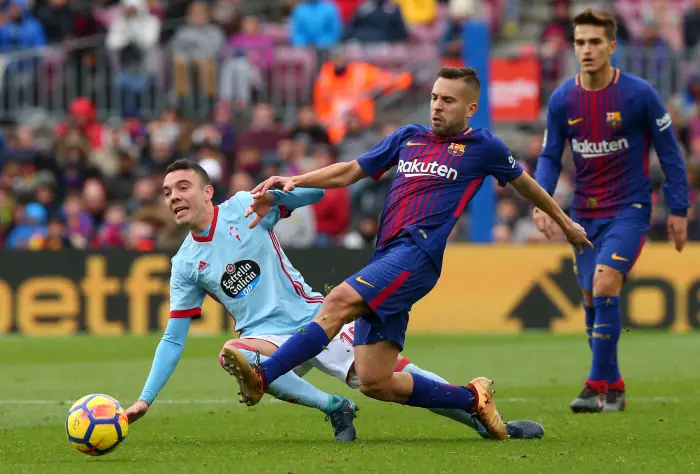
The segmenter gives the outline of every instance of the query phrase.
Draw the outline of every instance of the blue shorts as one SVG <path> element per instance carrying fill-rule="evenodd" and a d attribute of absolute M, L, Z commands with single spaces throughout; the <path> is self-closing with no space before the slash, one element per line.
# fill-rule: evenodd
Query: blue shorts
<path fill-rule="evenodd" d="M 625 279 L 641 253 L 650 225 L 650 217 L 648 207 L 638 208 L 631 206 L 615 217 L 599 219 L 581 219 L 572 214 L 572 219 L 580 224 L 586 231 L 589 239 L 594 245 L 593 249 L 584 247 L 583 254 L 575 253 L 576 263 L 576 270 L 579 286 L 585 290 L 592 291 L 593 287 L 593 279 L 596 265 L 600 264 L 608 266 L 620 272 Z"/>
<path fill-rule="evenodd" d="M 391 242 L 388 246 L 376 251 L 367 266 L 344 281 L 356 290 L 373 311 L 355 320 L 354 345 L 365 345 L 387 340 L 394 342 L 403 351 L 405 335 L 412 306 L 430 292 L 438 281 L 440 273 L 426 252 L 416 245 L 410 237 L 403 237 Z"/>

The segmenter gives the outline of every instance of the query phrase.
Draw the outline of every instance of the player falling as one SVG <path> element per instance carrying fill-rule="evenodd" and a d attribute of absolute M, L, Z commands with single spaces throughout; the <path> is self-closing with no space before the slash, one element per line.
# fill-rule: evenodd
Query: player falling
<path fill-rule="evenodd" d="M 267 387 L 283 374 L 320 353 L 347 323 L 355 321 L 355 367 L 363 394 L 376 399 L 424 408 L 466 410 L 475 416 L 494 439 L 508 439 L 507 430 L 493 403 L 492 381 L 482 376 L 463 387 L 436 382 L 419 374 L 395 373 L 393 367 L 403 346 L 411 306 L 434 288 L 438 280 L 448 236 L 467 205 L 488 175 L 494 176 L 503 187 L 509 182 L 524 196 L 543 209 L 561 226 L 568 240 L 581 251 L 588 243 L 584 230 L 567 216 L 544 190 L 519 166 L 502 140 L 483 129 L 472 130 L 467 124 L 477 110 L 481 86 L 473 69 L 444 67 L 440 70 L 432 91 L 431 108 L 431 127 L 413 124 L 402 127 L 355 161 L 335 164 L 310 173 L 290 178 L 272 177 L 253 190 L 254 198 L 249 211 L 265 216 L 267 209 L 262 203 L 268 189 L 275 188 L 291 191 L 297 188 L 334 188 L 347 186 L 367 176 L 378 179 L 389 167 L 398 166 L 380 221 L 376 250 L 369 265 L 332 290 L 314 320 L 282 345 L 274 355 L 260 364 L 250 365 L 244 355 L 234 348 L 225 348 L 227 358 L 237 376 L 243 401 L 252 406 L 261 399 Z"/>
<path fill-rule="evenodd" d="M 591 370 L 582 392 L 571 404 L 573 412 L 623 411 L 625 407 L 625 384 L 619 370 L 617 346 L 621 331 L 619 296 L 623 282 L 640 254 L 650 225 L 651 205 L 651 186 L 649 178 L 649 144 L 653 143 L 666 178 L 664 195 L 671 214 L 668 220 L 668 233 L 680 253 L 686 241 L 688 198 L 687 176 L 670 117 L 656 91 L 646 81 L 612 67 L 611 58 L 616 48 L 616 22 L 609 13 L 589 9 L 574 17 L 575 53 L 581 72 L 560 86 L 553 94 L 549 103 L 544 145 L 536 167 L 536 179 L 550 194 L 554 192 L 561 169 L 561 158 L 566 139 L 570 141 L 576 170 L 575 189 L 571 206 L 573 219 L 583 226 L 595 247 L 576 255 L 578 281 L 583 293 L 587 331 L 592 352 Z M 549 237 L 551 219 L 535 208 L 534 216 L 538 228 Z"/>
<path fill-rule="evenodd" d="M 173 372 L 183 352 L 191 320 L 200 316 L 202 303 L 207 294 L 222 304 L 228 312 L 236 317 L 236 330 L 241 332 L 241 338 L 228 341 L 223 348 L 235 346 L 252 364 L 258 357 L 272 355 L 294 332 L 310 323 L 320 309 L 323 297 L 313 291 L 287 259 L 272 229 L 280 218 L 287 217 L 295 208 L 316 203 L 325 193 L 317 189 L 303 189 L 290 193 L 270 191 L 257 204 L 266 208 L 265 217 L 245 215 L 253 198 L 249 192 L 240 192 L 220 206 L 214 206 L 211 201 L 213 190 L 206 172 L 196 163 L 186 160 L 178 160 L 167 169 L 163 185 L 164 198 L 177 223 L 188 227 L 191 232 L 172 261 L 170 285 L 170 320 L 156 352 L 151 370 L 139 400 L 126 411 L 130 422 L 134 422 L 144 415 Z M 314 367 L 339 379 L 353 388 L 359 388 L 357 376 L 354 370 L 353 327 L 347 324 L 340 333 L 328 343 L 324 351 L 308 363 L 277 379 L 268 389 L 275 398 L 322 410 L 331 421 L 337 441 L 352 441 L 357 437 L 353 422 L 357 408 L 351 400 L 323 392 L 299 377 Z M 543 428 L 533 421 L 521 420 L 507 423 L 506 429 L 512 438 L 537 438 L 544 434 Z M 465 410 L 435 410 L 435 412 L 473 428 L 483 437 L 489 436 L 483 427 Z M 400 356 L 394 361 L 396 370 L 408 373 L 416 373 L 433 380 L 446 383 L 444 379 L 415 365 Z M 224 348 L 218 358 L 224 370 L 232 370 L 223 358 Z"/>

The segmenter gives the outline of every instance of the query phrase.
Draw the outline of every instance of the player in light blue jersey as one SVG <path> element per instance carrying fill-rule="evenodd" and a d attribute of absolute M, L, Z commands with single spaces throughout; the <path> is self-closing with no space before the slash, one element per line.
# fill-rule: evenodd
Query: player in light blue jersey
<path fill-rule="evenodd" d="M 234 375 L 226 354 L 229 347 L 235 347 L 253 363 L 258 357 L 266 358 L 316 316 L 323 301 L 322 295 L 313 291 L 287 259 L 273 231 L 274 225 L 296 208 L 315 203 L 323 197 L 324 191 L 315 189 L 304 189 L 288 193 L 270 190 L 266 212 L 254 215 L 247 211 L 252 201 L 251 193 L 241 192 L 219 206 L 214 206 L 211 201 L 213 190 L 206 172 L 196 163 L 180 159 L 167 169 L 163 187 L 164 198 L 177 223 L 188 227 L 191 231 L 172 261 L 171 278 L 170 319 L 162 339 L 158 346 L 150 373 L 138 401 L 127 410 L 130 424 L 144 415 L 173 372 L 182 354 L 191 320 L 200 316 L 202 303 L 207 294 L 223 305 L 236 320 L 236 329 L 242 337 L 226 342 L 218 356 L 223 369 Z M 326 350 L 313 359 L 281 377 L 270 385 L 268 393 L 279 399 L 319 409 L 326 414 L 333 427 L 337 441 L 352 441 L 357 437 L 353 423 L 358 407 L 350 400 L 339 396 L 326 394 L 301 378 L 313 366 L 355 388 L 359 388 L 358 378 L 354 372 L 353 325 L 349 323 L 327 346 Z M 527 421 L 508 423 L 511 438 L 541 437 L 544 431 L 538 423 Z M 432 410 L 471 427 L 484 437 L 489 436 L 483 427 L 465 410 Z M 399 356 L 394 370 L 420 374 L 444 383 L 444 379 L 419 368 L 406 359 Z"/>

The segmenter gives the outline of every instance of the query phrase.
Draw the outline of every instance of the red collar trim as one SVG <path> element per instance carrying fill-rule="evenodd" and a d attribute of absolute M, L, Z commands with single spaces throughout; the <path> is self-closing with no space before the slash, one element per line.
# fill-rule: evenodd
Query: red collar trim
<path fill-rule="evenodd" d="M 192 234 L 193 239 L 198 242 L 208 242 L 212 241 L 216 228 L 218 218 L 219 208 L 218 206 L 214 206 L 214 214 L 211 226 L 209 233 L 205 236 L 198 236 L 193 233 Z"/>

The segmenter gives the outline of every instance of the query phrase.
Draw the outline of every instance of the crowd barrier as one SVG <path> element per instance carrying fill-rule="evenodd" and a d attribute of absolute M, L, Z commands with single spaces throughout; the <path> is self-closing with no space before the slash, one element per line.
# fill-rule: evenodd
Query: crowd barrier
<path fill-rule="evenodd" d="M 0 250 L 0 334 L 17 333 L 28 336 L 70 335 L 81 332 L 103 335 L 143 334 L 164 329 L 169 315 L 169 285 L 170 255 L 162 253 L 94 252 L 71 251 L 38 253 Z M 572 252 L 567 245 L 502 246 L 453 245 L 446 251 L 442 276 L 437 286 L 426 298 L 415 305 L 411 313 L 409 331 L 415 333 L 516 333 L 527 330 L 578 332 L 584 330 L 582 299 L 576 283 Z M 680 255 L 668 244 L 655 243 L 647 245 L 625 286 L 621 298 L 623 325 L 627 328 L 659 328 L 676 331 L 690 331 L 700 327 L 700 244 L 689 245 Z M 370 252 L 325 248 L 287 251 L 289 258 L 315 290 L 324 293 L 361 268 L 369 260 Z M 214 334 L 233 331 L 234 323 L 219 304 L 207 297 L 203 309 L 203 317 L 192 324 L 192 332 Z"/>

